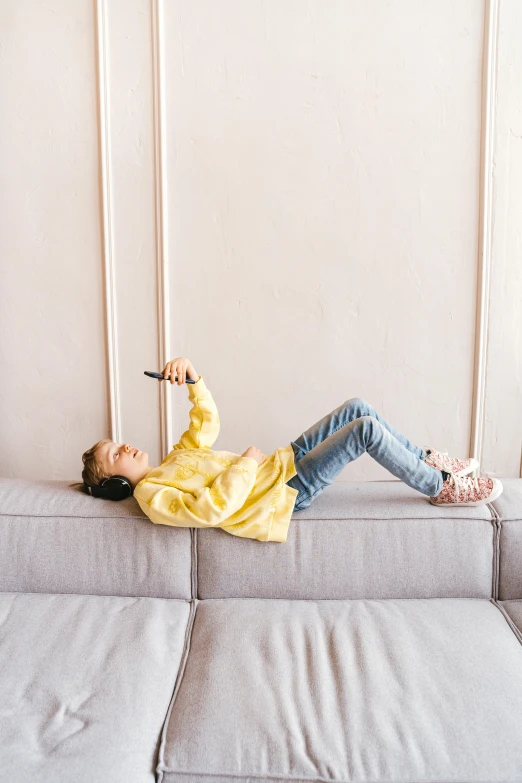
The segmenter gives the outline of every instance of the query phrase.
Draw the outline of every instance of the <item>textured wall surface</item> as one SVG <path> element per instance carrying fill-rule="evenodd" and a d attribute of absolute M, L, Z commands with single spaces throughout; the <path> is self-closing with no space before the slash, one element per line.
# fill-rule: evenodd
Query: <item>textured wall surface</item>
<path fill-rule="evenodd" d="M 0 251 L 2 306 L 0 310 L 1 359 L 1 389 L 0 393 L 2 441 L 0 472 L 5 476 L 59 479 L 78 476 L 82 447 L 107 428 L 108 420 L 98 170 L 97 94 L 93 29 L 93 4 L 88 0 L 48 3 L 9 0 L 0 4 L 0 72 L 2 99 L 0 159 L 3 199 Z"/>
<path fill-rule="evenodd" d="M 485 3 L 474 0 L 335 0 L 161 1 L 160 27 L 165 141 L 163 204 L 158 205 L 158 150 L 154 142 L 154 6 L 146 0 L 105 2 L 106 71 L 99 72 L 96 6 L 91 0 L 40 2 L 6 0 L 0 6 L 0 75 L 3 100 L 1 157 L 4 191 L 3 230 L 1 234 L 1 476 L 79 479 L 82 452 L 101 437 L 112 437 L 109 380 L 111 366 L 119 382 L 120 439 L 149 452 L 151 466 L 161 459 L 160 385 L 142 374 L 158 368 L 158 219 L 163 216 L 168 282 L 170 357 L 189 356 L 211 390 L 220 411 L 221 431 L 214 447 L 241 453 L 251 444 L 268 453 L 290 441 L 349 397 L 363 397 L 416 444 L 469 455 L 476 324 Z M 519 476 L 522 435 L 522 294 L 520 209 L 522 202 L 520 7 L 516 0 L 501 0 L 497 41 L 491 286 L 486 373 L 486 412 L 482 475 Z M 366 454 L 345 468 L 337 480 L 383 480 L 392 476 Z M 105 248 L 109 248 L 115 295 L 117 353 L 109 359 Z M 188 425 L 187 387 L 171 387 L 173 443 Z M 107 126 L 100 122 L 99 95 L 107 89 Z M 110 165 L 102 176 L 103 140 Z M 102 218 L 109 192 L 108 225 Z"/>
<path fill-rule="evenodd" d="M 490 476 L 522 476 L 521 450 L 522 434 L 522 86 L 522 4 L 516 0 L 501 0 L 499 7 L 497 86 L 496 96 L 492 195 L 493 199 L 492 222 L 492 267 L 489 324 L 489 339 L 487 349 L 487 385 L 483 466 Z"/>

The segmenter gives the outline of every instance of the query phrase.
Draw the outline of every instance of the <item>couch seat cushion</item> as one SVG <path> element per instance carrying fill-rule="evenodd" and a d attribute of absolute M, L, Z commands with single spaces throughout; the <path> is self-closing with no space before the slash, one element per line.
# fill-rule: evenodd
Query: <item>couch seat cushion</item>
<path fill-rule="evenodd" d="M 198 602 L 184 674 L 168 719 L 165 744 L 160 753 L 157 778 L 164 783 L 234 783 L 266 779 L 273 783 L 294 781 L 384 781 L 391 783 L 458 781 L 522 781 L 522 645 L 499 608 L 488 599 L 285 600 L 229 598 Z"/>
<path fill-rule="evenodd" d="M 0 781 L 12 783 L 54 783 L 69 781 L 84 783 L 154 783 L 161 731 L 173 692 L 183 650 L 185 633 L 190 613 L 190 601 L 111 596 L 0 593 Z"/>

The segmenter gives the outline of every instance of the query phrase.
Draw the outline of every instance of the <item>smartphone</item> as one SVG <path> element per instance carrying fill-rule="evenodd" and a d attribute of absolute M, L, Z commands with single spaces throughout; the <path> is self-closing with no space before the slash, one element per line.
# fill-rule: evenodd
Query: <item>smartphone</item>
<path fill-rule="evenodd" d="M 163 374 L 155 372 L 149 371 L 144 371 L 144 374 L 150 377 L 151 377 L 163 380 L 170 380 L 170 375 L 165 379 L 163 375 Z M 186 381 L 187 384 L 193 384 L 197 382 L 195 381 L 187 378 Z M 176 376 L 175 379 L 176 383 L 178 380 L 178 376 Z"/>

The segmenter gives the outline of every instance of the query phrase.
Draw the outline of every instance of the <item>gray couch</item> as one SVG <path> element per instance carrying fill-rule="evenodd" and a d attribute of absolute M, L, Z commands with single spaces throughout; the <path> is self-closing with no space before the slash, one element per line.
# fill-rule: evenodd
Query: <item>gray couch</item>
<path fill-rule="evenodd" d="M 333 484 L 304 511 L 294 513 L 286 544 L 237 538 L 219 529 L 183 529 L 151 524 L 133 498 L 119 503 L 92 498 L 60 481 L 36 481 L 0 478 L 0 778 L 2 783 L 254 783 L 308 783 L 312 781 L 392 783 L 522 781 L 522 479 L 503 479 L 504 494 L 487 506 L 439 508 L 398 480 Z"/>

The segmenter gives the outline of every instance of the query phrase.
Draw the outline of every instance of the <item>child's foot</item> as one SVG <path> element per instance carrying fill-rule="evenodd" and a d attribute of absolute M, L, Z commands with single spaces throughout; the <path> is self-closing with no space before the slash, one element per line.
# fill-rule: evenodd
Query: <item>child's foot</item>
<path fill-rule="evenodd" d="M 475 478 L 458 476 L 450 473 L 448 477 L 444 482 L 441 490 L 438 495 L 430 497 L 430 502 L 435 505 L 448 506 L 478 506 L 486 504 L 498 498 L 503 493 L 503 486 L 500 480 L 495 478 Z"/>
<path fill-rule="evenodd" d="M 427 455 L 425 459 L 425 463 L 439 470 L 452 473 L 457 476 L 464 476 L 472 472 L 479 467 L 479 463 L 475 458 L 461 459 L 449 457 L 447 451 L 439 451 L 432 449 L 427 449 Z"/>

